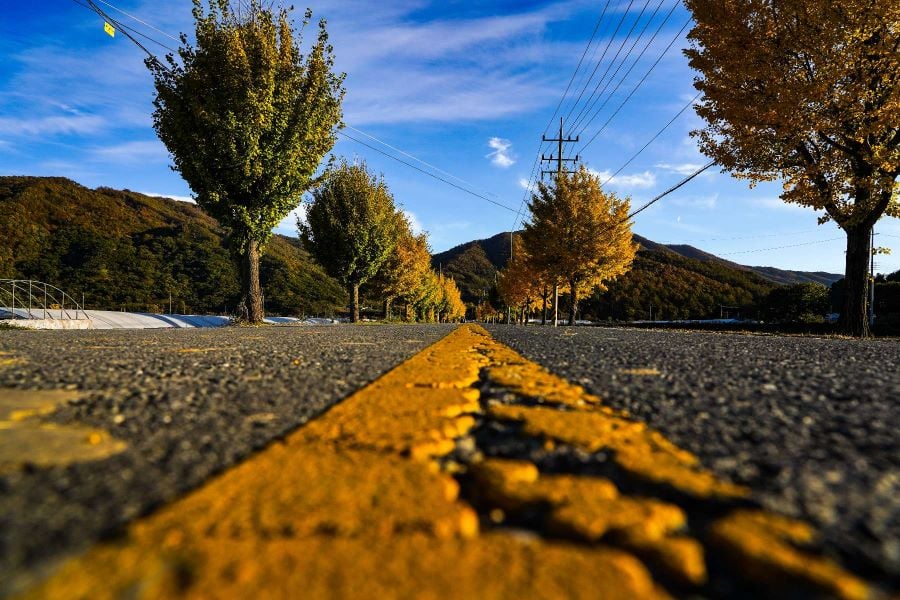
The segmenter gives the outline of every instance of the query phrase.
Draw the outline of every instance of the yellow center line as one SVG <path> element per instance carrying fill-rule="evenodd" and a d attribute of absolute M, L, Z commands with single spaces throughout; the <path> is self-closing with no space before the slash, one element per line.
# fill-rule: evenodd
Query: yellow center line
<path fill-rule="evenodd" d="M 329 412 L 157 512 L 130 525 L 119 539 L 101 544 L 61 565 L 49 579 L 25 592 L 28 598 L 272 598 L 663 598 L 669 595 L 654 573 L 680 585 L 702 586 L 706 578 L 704 543 L 687 534 L 687 510 L 668 501 L 625 494 L 614 482 L 600 477 L 544 473 L 527 460 L 481 459 L 464 466 L 448 460 L 462 438 L 469 437 L 481 419 L 522 424 L 522 435 L 543 439 L 546 448 L 568 443 L 591 451 L 609 449 L 620 469 L 652 485 L 666 485 L 697 498 L 742 498 L 747 492 L 704 471 L 695 458 L 651 431 L 491 339 L 481 327 L 463 326 L 331 409 Z M 845 597 L 865 597 L 866 585 L 833 564 L 795 548 L 809 539 L 796 534 L 794 522 L 766 520 L 751 510 L 727 516 L 715 530 L 715 540 L 740 568 L 755 568 L 792 581 L 798 579 Z M 546 531 L 535 533 L 481 525 L 476 506 L 495 523 L 537 504 L 548 510 Z M 539 399 L 555 407 L 490 403 L 480 394 L 480 377 L 486 373 L 492 384 L 503 386 L 519 398 Z M 777 545 L 780 553 L 759 558 L 755 550 L 761 536 Z M 464 499 L 453 471 L 465 471 L 467 491 Z"/>
<path fill-rule="evenodd" d="M 113 438 L 105 431 L 81 425 L 61 425 L 41 422 L 36 418 L 51 414 L 67 402 L 79 398 L 84 394 L 65 390 L 25 390 L 0 388 L 0 474 L 17 471 L 27 464 L 43 467 L 64 465 L 76 462 L 99 460 L 125 450 L 126 444 Z"/>

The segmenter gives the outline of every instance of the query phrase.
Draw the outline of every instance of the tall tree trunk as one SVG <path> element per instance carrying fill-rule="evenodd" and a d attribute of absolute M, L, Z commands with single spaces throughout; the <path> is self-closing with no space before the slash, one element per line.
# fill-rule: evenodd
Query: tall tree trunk
<path fill-rule="evenodd" d="M 547 287 L 545 286 L 542 291 L 542 316 L 541 325 L 544 326 L 546 325 L 547 317 L 548 297 L 549 291 Z"/>
<path fill-rule="evenodd" d="M 359 306 L 359 284 L 354 283 L 349 286 L 348 292 L 349 292 L 351 303 L 351 322 L 356 323 L 360 321 Z"/>
<path fill-rule="evenodd" d="M 385 296 L 383 303 L 383 308 L 384 318 L 386 321 L 391 319 L 391 314 L 392 296 Z"/>
<path fill-rule="evenodd" d="M 552 312 L 553 318 L 553 322 L 552 326 L 557 328 L 558 324 L 558 317 L 559 295 L 559 288 L 558 284 L 554 285 L 553 298 L 553 307 Z"/>
<path fill-rule="evenodd" d="M 856 228 L 847 230 L 847 246 L 845 271 L 846 295 L 844 309 L 840 316 L 839 325 L 844 332 L 851 335 L 861 337 L 870 337 L 868 318 L 869 267 L 871 254 L 870 240 L 871 232 L 871 226 L 863 225 Z"/>
<path fill-rule="evenodd" d="M 577 288 L 577 284 L 574 280 L 570 280 L 570 305 L 569 326 L 574 326 L 575 324 L 577 307 L 578 303 Z"/>
<path fill-rule="evenodd" d="M 249 240 L 246 252 L 242 255 L 241 276 L 242 290 L 241 309 L 239 309 L 239 317 L 246 320 L 250 323 L 257 324 L 262 322 L 264 317 L 260 279 L 260 252 L 258 243 L 254 240 Z"/>

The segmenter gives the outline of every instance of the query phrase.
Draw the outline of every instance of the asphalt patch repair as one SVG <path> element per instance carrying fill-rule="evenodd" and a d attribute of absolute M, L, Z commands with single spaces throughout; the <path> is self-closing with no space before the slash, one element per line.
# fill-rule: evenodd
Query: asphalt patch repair
<path fill-rule="evenodd" d="M 58 565 L 45 580 L 21 593 L 24 598 L 215 598 L 243 597 L 364 598 L 518 598 L 817 597 L 878 598 L 881 591 L 820 554 L 812 527 L 761 509 L 750 497 L 750 490 L 716 477 L 693 456 L 648 427 L 501 345 L 478 326 L 462 326 L 318 417 L 179 499 L 134 522 L 120 535 Z"/>

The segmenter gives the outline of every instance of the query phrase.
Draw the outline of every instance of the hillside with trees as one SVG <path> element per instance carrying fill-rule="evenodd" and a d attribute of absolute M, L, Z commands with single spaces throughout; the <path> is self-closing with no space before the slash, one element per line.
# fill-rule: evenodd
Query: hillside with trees
<path fill-rule="evenodd" d="M 709 318 L 722 315 L 755 317 L 757 305 L 777 284 L 737 265 L 729 266 L 726 261 L 699 260 L 685 257 L 665 246 L 634 235 L 634 240 L 641 244 L 630 272 L 607 284 L 608 290 L 601 294 L 594 293 L 583 300 L 581 311 L 584 318 L 602 320 L 611 319 L 620 320 L 645 319 L 650 316 L 650 304 L 654 305 L 652 317 L 662 319 Z M 474 240 L 432 257 L 433 265 L 441 264 L 444 272 L 452 272 L 467 302 L 477 301 L 484 293 L 489 299 L 496 296 L 495 275 L 505 266 L 508 253 L 494 252 L 497 262 L 489 260 L 489 250 L 509 245 L 509 232 L 504 232 L 485 240 Z"/>
<path fill-rule="evenodd" d="M 240 299 L 240 280 L 228 238 L 218 223 L 193 204 L 100 187 L 94 191 L 64 178 L 0 177 L 0 240 L 0 278 L 36 279 L 53 283 L 79 299 L 83 292 L 87 308 L 142 311 L 167 311 L 170 295 L 175 313 L 231 313 Z M 275 234 L 269 242 L 260 267 L 266 312 L 278 315 L 332 314 L 346 305 L 346 294 L 342 286 L 315 263 L 297 240 Z"/>

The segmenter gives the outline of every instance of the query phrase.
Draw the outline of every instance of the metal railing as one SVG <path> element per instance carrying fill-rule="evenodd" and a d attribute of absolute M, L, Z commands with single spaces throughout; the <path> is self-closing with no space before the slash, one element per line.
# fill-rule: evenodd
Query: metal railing
<path fill-rule="evenodd" d="M 69 295 L 59 288 L 43 282 L 32 280 L 0 279 L 0 319 L 52 319 L 67 320 L 88 319 L 82 303 L 77 302 Z"/>

